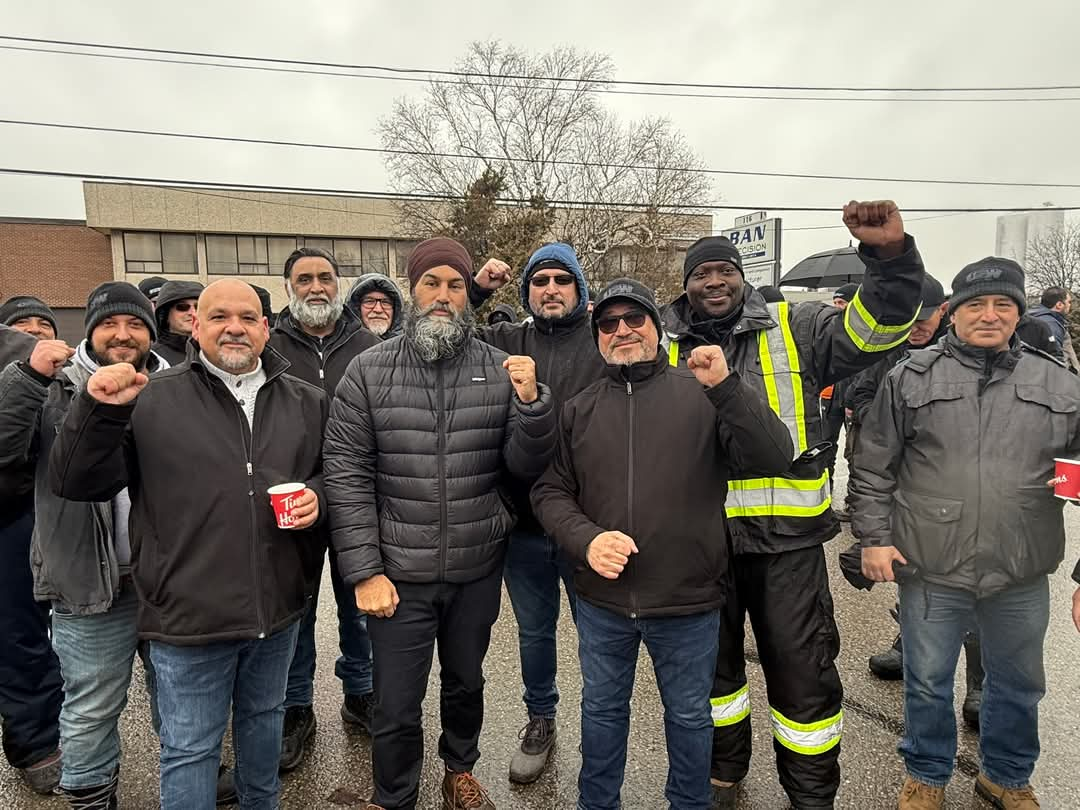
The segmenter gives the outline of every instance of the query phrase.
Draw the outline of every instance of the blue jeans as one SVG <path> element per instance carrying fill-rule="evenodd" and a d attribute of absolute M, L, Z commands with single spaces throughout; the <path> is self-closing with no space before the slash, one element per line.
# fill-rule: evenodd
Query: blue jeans
<path fill-rule="evenodd" d="M 551 539 L 541 533 L 514 531 L 510 537 L 504 571 L 504 578 L 518 626 L 519 646 L 525 703 L 530 717 L 554 718 L 559 697 L 556 681 L 557 665 L 556 633 L 561 604 L 560 579 L 564 585 L 572 616 L 577 619 L 572 565 Z"/>
<path fill-rule="evenodd" d="M 1049 583 L 1045 576 L 1032 584 L 1012 588 L 978 600 L 971 592 L 934 587 L 918 580 L 902 583 L 899 588 L 901 633 L 904 652 L 905 734 L 898 748 L 912 777 L 931 786 L 945 786 L 952 774 L 957 746 L 953 692 L 957 660 L 967 631 L 977 626 L 981 636 L 983 665 L 985 670 L 980 719 L 980 742 L 983 772 L 994 782 L 1009 789 L 1027 786 L 1039 754 L 1038 705 L 1045 692 L 1043 646 L 1049 618 Z"/>
<path fill-rule="evenodd" d="M 60 714 L 60 742 L 63 753 L 61 786 L 65 789 L 91 788 L 108 784 L 119 765 L 121 751 L 118 720 L 126 704 L 138 642 L 136 627 L 137 598 L 129 581 L 121 590 L 108 612 L 87 616 L 73 616 L 58 604 L 54 604 L 53 623 L 53 647 L 60 661 L 65 696 Z"/>
<path fill-rule="evenodd" d="M 669 764 L 665 795 L 672 810 L 707 810 L 710 806 L 710 768 L 713 725 L 710 700 L 718 647 L 720 616 L 717 610 L 696 615 L 632 620 L 582 600 L 578 602 L 579 651 L 583 680 L 581 751 L 578 810 L 618 810 L 625 767 L 630 718 L 630 704 L 640 643 L 644 641 L 652 661 L 664 710 L 665 735 Z"/>
<path fill-rule="evenodd" d="M 373 677 L 371 644 L 367 629 L 367 616 L 356 608 L 354 589 L 343 582 L 337 570 L 336 555 L 330 550 L 331 577 L 337 608 L 340 655 L 335 662 L 335 674 L 342 682 L 344 695 L 365 695 L 373 692 Z M 316 587 L 305 616 L 301 619 L 295 653 L 289 669 L 285 707 L 310 706 L 313 702 L 313 683 L 316 667 L 315 626 L 320 588 Z"/>
<path fill-rule="evenodd" d="M 288 669 L 296 643 L 298 622 L 266 638 L 180 647 L 152 640 L 151 655 L 156 675 L 161 718 L 161 810 L 213 810 L 222 742 L 232 704 L 233 736 L 236 758 L 235 780 L 241 809 L 275 810 L 278 806 L 279 781 L 278 774 L 284 713 L 283 705 Z"/>

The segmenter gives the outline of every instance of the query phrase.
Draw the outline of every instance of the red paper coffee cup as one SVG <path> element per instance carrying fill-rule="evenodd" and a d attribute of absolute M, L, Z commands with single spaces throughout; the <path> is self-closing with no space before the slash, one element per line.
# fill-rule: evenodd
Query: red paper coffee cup
<path fill-rule="evenodd" d="M 270 497 L 278 527 L 282 529 L 289 529 L 294 527 L 296 520 L 292 512 L 300 496 L 306 490 L 306 485 L 302 483 L 286 483 L 270 487 L 267 491 Z"/>
<path fill-rule="evenodd" d="M 1055 458 L 1054 495 L 1059 498 L 1070 500 L 1080 500 L 1080 460 Z"/>

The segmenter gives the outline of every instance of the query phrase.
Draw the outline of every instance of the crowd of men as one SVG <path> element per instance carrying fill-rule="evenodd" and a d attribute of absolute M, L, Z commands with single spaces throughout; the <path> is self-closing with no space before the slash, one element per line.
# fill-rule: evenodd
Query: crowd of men
<path fill-rule="evenodd" d="M 513 276 L 512 267 L 491 258 L 479 271 L 462 245 L 442 236 L 419 243 L 407 260 L 408 298 L 385 275 L 360 276 L 348 290 L 332 254 L 299 248 L 282 268 L 289 305 L 271 321 L 268 293 L 238 280 L 107 282 L 90 293 L 81 342 L 58 340 L 55 316 L 41 300 L 17 295 L 0 306 L 0 547 L 4 556 L 1 708 L 5 756 L 36 792 L 61 791 L 76 810 L 116 809 L 122 746 L 118 724 L 139 655 L 160 747 L 160 807 L 205 810 L 231 801 L 260 810 L 278 807 L 281 774 L 300 766 L 316 728 L 313 701 L 317 599 L 327 559 L 336 603 L 343 722 L 372 737 L 372 810 L 415 808 L 424 758 L 422 708 L 435 652 L 439 659 L 443 810 L 494 808 L 473 772 L 484 715 L 484 661 L 505 584 L 517 622 L 525 725 L 508 765 L 510 781 L 531 784 L 544 773 L 557 738 L 556 634 L 564 591 L 576 629 L 582 678 L 580 810 L 620 808 L 638 650 L 645 643 L 661 695 L 669 769 L 664 795 L 673 809 L 735 808 L 750 763 L 751 715 L 743 630 L 749 616 L 766 682 L 778 779 L 795 809 L 833 808 L 840 782 L 843 689 L 835 662 L 840 648 L 823 546 L 848 518 L 859 541 L 844 569 L 856 585 L 897 580 L 899 638 L 889 653 L 906 691 L 902 810 L 942 807 L 957 748 L 951 696 L 959 648 L 967 642 L 983 759 L 975 790 L 998 808 L 1038 808 L 1029 780 L 1039 751 L 1037 709 L 1045 688 L 1041 650 L 1051 609 L 1047 577 L 1064 559 L 1063 503 L 1050 489 L 1055 457 L 1080 455 L 1080 379 L 1058 358 L 1016 337 L 1027 306 L 1023 270 L 1008 259 L 986 258 L 961 270 L 948 297 L 925 268 L 893 202 L 850 203 L 842 213 L 866 270 L 861 283 L 837 290 L 835 302 L 794 302 L 746 283 L 739 252 L 725 237 L 704 237 L 686 251 L 682 295 L 662 308 L 638 280 L 615 279 L 593 297 L 572 246 L 542 245 L 520 271 L 520 309 L 502 303 L 480 326 L 475 312 Z M 1049 289 L 1033 321 L 1067 357 L 1069 293 Z M 831 471 L 839 435 L 846 415 L 852 479 L 846 508 L 833 508 Z M 273 511 L 268 489 L 295 484 L 286 522 Z M 235 763 L 222 762 L 222 741 L 231 722 Z M 1071 614 L 1080 630 L 1080 587 Z"/>

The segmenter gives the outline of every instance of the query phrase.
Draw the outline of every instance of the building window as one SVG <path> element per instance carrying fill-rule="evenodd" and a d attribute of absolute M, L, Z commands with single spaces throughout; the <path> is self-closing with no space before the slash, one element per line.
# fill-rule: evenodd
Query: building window
<path fill-rule="evenodd" d="M 175 275 L 198 273 L 196 255 L 195 238 L 193 234 L 181 234 L 150 232 L 124 232 L 123 239 L 126 273 L 166 274 Z"/>
<path fill-rule="evenodd" d="M 363 269 L 365 273 L 378 273 L 384 275 L 389 275 L 389 243 L 385 240 L 362 240 Z"/>
<path fill-rule="evenodd" d="M 271 275 L 278 275 L 283 273 L 285 263 L 290 254 L 297 250 L 297 239 L 293 237 L 267 237 L 267 251 Z"/>
<path fill-rule="evenodd" d="M 207 235 L 205 239 L 208 270 L 209 275 L 234 275 L 238 273 L 238 264 L 236 238 L 232 236 Z"/>
<path fill-rule="evenodd" d="M 396 264 L 396 276 L 399 278 L 407 278 L 407 264 L 409 256 L 413 250 L 419 243 L 415 241 L 398 241 L 394 244 Z"/>
<path fill-rule="evenodd" d="M 296 248 L 297 241 L 296 237 L 273 237 L 218 235 L 206 235 L 206 244 L 208 271 L 210 275 L 272 275 L 282 271 L 287 258 Z"/>
<path fill-rule="evenodd" d="M 236 241 L 240 275 L 267 275 L 269 271 L 266 237 L 237 236 Z"/>

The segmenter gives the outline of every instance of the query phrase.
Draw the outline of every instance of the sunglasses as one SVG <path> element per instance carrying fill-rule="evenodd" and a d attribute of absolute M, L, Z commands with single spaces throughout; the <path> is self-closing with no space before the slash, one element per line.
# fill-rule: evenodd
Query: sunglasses
<path fill-rule="evenodd" d="M 564 287 L 577 283 L 574 275 L 564 274 L 553 276 L 533 276 L 530 283 L 534 288 L 542 288 L 547 287 L 553 280 L 557 286 Z"/>
<path fill-rule="evenodd" d="M 194 308 L 194 305 L 189 302 L 181 302 L 174 304 L 172 308 L 176 311 L 181 313 L 186 312 Z"/>
<path fill-rule="evenodd" d="M 641 311 L 630 311 L 621 315 L 615 316 L 607 316 L 597 319 L 596 324 L 599 331 L 605 334 L 613 334 L 618 330 L 620 322 L 625 322 L 630 329 L 637 329 L 643 326 L 648 318 L 647 314 Z"/>

